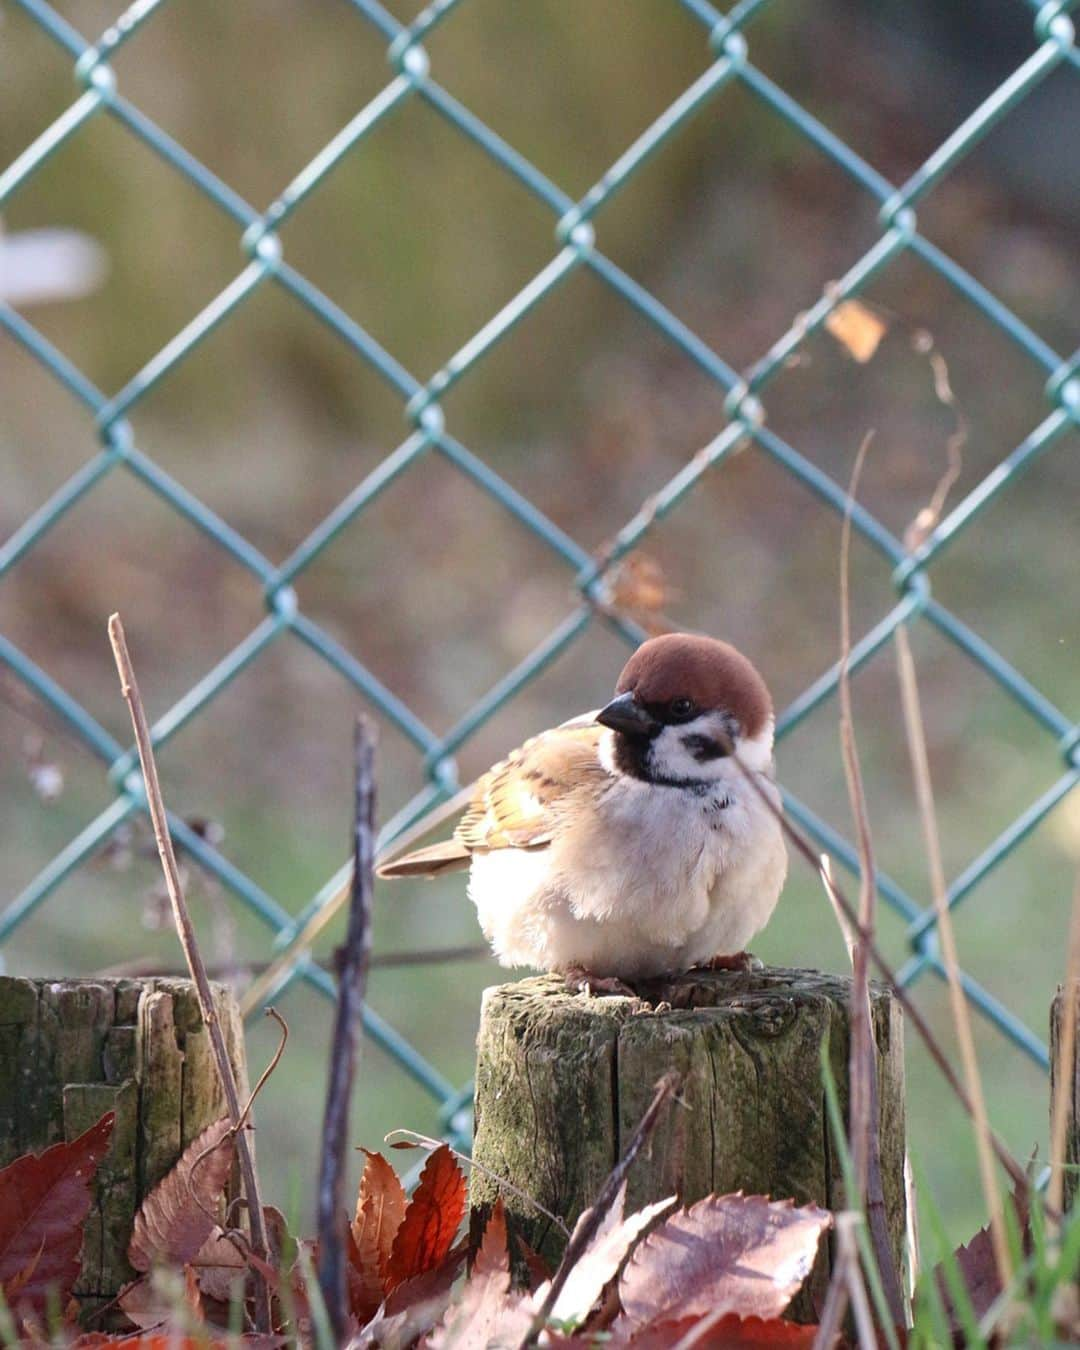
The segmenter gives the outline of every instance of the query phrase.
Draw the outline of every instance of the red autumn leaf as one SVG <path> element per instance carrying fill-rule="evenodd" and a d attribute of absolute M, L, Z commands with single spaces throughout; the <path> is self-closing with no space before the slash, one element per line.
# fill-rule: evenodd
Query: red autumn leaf
<path fill-rule="evenodd" d="M 463 1217 L 466 1201 L 467 1183 L 448 1146 L 444 1145 L 431 1154 L 421 1174 L 420 1181 L 394 1239 L 386 1271 L 386 1288 L 390 1292 L 403 1282 L 439 1267 L 449 1252 Z"/>
<path fill-rule="evenodd" d="M 810 1350 L 814 1343 L 818 1328 L 813 1325 L 800 1325 L 779 1319 L 741 1318 L 735 1314 L 728 1314 L 706 1330 L 693 1343 L 696 1350 L 765 1350 L 769 1347 L 776 1347 L 780 1350 Z M 696 1316 L 654 1323 L 638 1331 L 627 1340 L 615 1339 L 611 1342 L 612 1350 L 670 1350 L 705 1320 Z"/>
<path fill-rule="evenodd" d="M 821 1235 L 831 1222 L 831 1214 L 813 1205 L 796 1209 L 791 1201 L 769 1201 L 766 1197 L 737 1194 L 709 1197 L 670 1217 L 638 1246 L 621 1276 L 619 1291 L 628 1324 L 642 1326 L 667 1318 L 701 1315 L 722 1309 L 746 1317 L 776 1318 L 782 1313 L 812 1268 Z"/>
<path fill-rule="evenodd" d="M 72 1286 L 79 1275 L 84 1222 L 92 1201 L 91 1185 L 98 1166 L 107 1151 L 116 1116 L 111 1111 L 75 1141 L 55 1144 L 39 1155 L 25 1154 L 0 1171 L 0 1288 L 11 1301 L 43 1311 L 48 1289 L 55 1288 L 61 1307 L 67 1303 Z"/>
<path fill-rule="evenodd" d="M 360 1184 L 355 1217 L 351 1225 L 350 1240 L 347 1247 L 349 1295 L 352 1310 L 362 1325 L 374 1314 L 388 1288 L 386 1273 L 394 1240 L 402 1224 L 408 1204 L 406 1194 L 394 1169 L 381 1154 L 365 1150 L 366 1160 Z"/>
<path fill-rule="evenodd" d="M 222 1118 L 207 1127 L 189 1144 L 173 1168 L 146 1197 L 136 1217 L 127 1253 L 129 1261 L 136 1270 L 146 1273 L 155 1263 L 182 1266 L 194 1259 L 216 1226 L 213 1215 L 224 1191 L 233 1163 L 235 1149 L 229 1118 Z"/>

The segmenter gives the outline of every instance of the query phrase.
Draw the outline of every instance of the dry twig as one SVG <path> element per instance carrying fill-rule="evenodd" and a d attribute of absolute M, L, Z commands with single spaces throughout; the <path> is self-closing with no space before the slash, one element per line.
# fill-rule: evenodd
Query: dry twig
<path fill-rule="evenodd" d="M 375 809 L 374 730 L 362 717 L 355 728 L 355 802 L 353 874 L 350 910 L 344 945 L 338 949 L 338 997 L 333 1034 L 317 1199 L 319 1249 L 318 1278 L 327 1312 L 339 1343 L 344 1339 L 348 1316 L 346 1281 L 344 1182 L 350 1100 L 359 1048 L 359 1036 L 371 942 L 371 920 L 374 867 Z"/>
<path fill-rule="evenodd" d="M 869 942 L 876 930 L 876 871 L 872 839 L 855 735 L 850 686 L 850 564 L 851 518 L 861 472 L 874 434 L 869 432 L 860 444 L 850 480 L 841 535 L 840 595 L 841 601 L 841 650 L 839 668 L 840 734 L 845 777 L 857 835 L 860 866 L 859 933 L 851 947 L 853 977 L 851 1006 L 849 1136 L 856 1185 L 864 1200 L 869 1229 L 893 1323 L 899 1326 L 905 1323 L 903 1294 L 890 1247 L 880 1163 L 878 1086 L 869 984 Z M 826 885 L 832 899 L 831 877 Z"/>
<path fill-rule="evenodd" d="M 949 906 L 916 673 L 906 628 L 903 624 L 896 629 L 895 638 L 903 715 L 925 845 L 952 1014 L 956 1029 L 965 1081 L 971 1105 L 981 1184 L 989 1213 L 994 1256 L 1002 1289 L 1011 1282 L 1012 1264 L 1004 1223 L 1001 1200 L 994 1169 L 990 1127 L 974 1042 L 970 1013 L 962 987 L 958 955 Z"/>
<path fill-rule="evenodd" d="M 201 1014 L 208 1032 L 218 1074 L 235 1138 L 243 1185 L 248 1204 L 252 1251 L 265 1262 L 268 1248 L 263 1212 L 251 1149 L 245 1132 L 237 1087 L 223 1032 L 214 1005 L 210 984 L 183 893 L 156 766 L 150 733 L 119 614 L 110 616 L 108 630 L 124 696 L 130 710 L 151 819 L 178 934 L 197 994 Z M 271 1330 L 270 1299 L 266 1281 L 258 1270 L 252 1269 L 257 1330 L 268 1334 Z"/>

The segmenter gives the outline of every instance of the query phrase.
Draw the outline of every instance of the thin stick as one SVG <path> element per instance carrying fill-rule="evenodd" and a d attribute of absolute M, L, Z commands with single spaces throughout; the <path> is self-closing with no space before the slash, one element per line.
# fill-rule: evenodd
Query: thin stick
<path fill-rule="evenodd" d="M 848 1291 L 854 1316 L 860 1350 L 877 1350 L 878 1341 L 865 1285 L 859 1264 L 854 1227 L 862 1221 L 862 1215 L 845 1211 L 836 1216 L 836 1226 L 838 1247 L 844 1260 Z"/>
<path fill-rule="evenodd" d="M 108 621 L 108 630 L 124 697 L 129 707 L 146 791 L 147 803 L 178 934 L 195 988 L 203 1021 L 206 1025 L 228 1113 L 233 1126 L 244 1191 L 247 1199 L 253 1252 L 266 1261 L 268 1248 L 264 1219 L 252 1152 L 244 1129 L 237 1087 L 223 1033 L 213 1001 L 213 996 L 184 896 L 162 796 L 148 723 L 119 615 L 114 613 Z M 270 1297 L 266 1282 L 259 1272 L 253 1269 L 256 1330 L 269 1335 L 271 1329 Z"/>
<path fill-rule="evenodd" d="M 901 1327 L 905 1322 L 904 1297 L 890 1246 L 880 1163 L 879 1098 L 869 983 L 869 954 L 866 940 L 858 938 L 851 948 L 852 973 L 851 1030 L 849 1057 L 849 1139 L 857 1188 L 864 1197 L 868 1225 L 893 1323 Z M 872 431 L 865 436 L 857 453 L 848 490 L 842 527 L 840 567 L 841 647 L 839 668 L 840 734 L 846 784 L 857 835 L 860 866 L 859 930 L 873 936 L 876 926 L 876 869 L 872 838 L 854 726 L 850 681 L 851 628 L 850 619 L 850 570 L 851 518 L 863 465 L 873 437 Z"/>
<path fill-rule="evenodd" d="M 491 947 L 487 944 L 473 943 L 426 949 L 373 953 L 369 960 L 369 970 L 454 963 L 485 959 L 491 957 Z M 94 977 L 113 977 L 176 976 L 179 971 L 147 958 L 138 958 L 97 970 Z M 270 961 L 250 962 L 235 960 L 226 965 L 208 966 L 208 975 L 213 981 L 234 978 L 238 972 L 258 975 L 270 969 Z M 310 957 L 310 964 L 332 973 L 336 969 L 332 960 Z"/>
<path fill-rule="evenodd" d="M 567 1246 L 544 1299 L 535 1314 L 531 1325 L 517 1350 L 526 1350 L 535 1344 L 569 1276 L 577 1262 L 594 1238 L 617 1195 L 633 1162 L 655 1128 L 662 1106 L 681 1088 L 682 1076 L 671 1071 L 658 1082 L 653 1098 L 632 1136 L 625 1152 L 604 1183 L 593 1205 L 586 1213 Z"/>
<path fill-rule="evenodd" d="M 949 906 L 916 673 L 906 627 L 900 624 L 894 636 L 904 720 L 936 914 L 952 1014 L 960 1050 L 963 1073 L 972 1108 L 977 1157 L 982 1188 L 989 1213 L 994 1258 L 1002 1288 L 1008 1287 L 1012 1276 L 1012 1265 L 990 1139 L 990 1127 L 973 1035 L 970 1013 L 963 991 L 956 942 Z"/>
<path fill-rule="evenodd" d="M 353 883 L 347 929 L 343 946 L 338 949 L 338 997 L 333 1034 L 317 1198 L 319 1247 L 317 1279 L 338 1344 L 346 1338 L 348 1311 L 346 1281 L 344 1185 L 350 1100 L 359 1050 L 359 1036 L 370 952 L 375 826 L 374 729 L 365 719 L 359 718 L 355 730 L 355 762 L 356 766 Z"/>
<path fill-rule="evenodd" d="M 832 1350 L 838 1339 L 849 1302 L 849 1284 L 847 1267 L 851 1258 L 843 1250 L 839 1250 L 813 1345 L 813 1350 Z"/>
<path fill-rule="evenodd" d="M 1064 1194 L 1066 1139 L 1073 1098 L 1077 1023 L 1077 1004 L 1080 997 L 1080 873 L 1078 873 L 1072 906 L 1066 976 L 1062 991 L 1062 1012 L 1057 1043 L 1057 1052 L 1053 1067 L 1053 1088 L 1050 1157 L 1051 1174 L 1048 1190 L 1048 1201 L 1057 1211 L 1062 1209 Z"/>
<path fill-rule="evenodd" d="M 246 1016 L 261 1004 L 270 991 L 275 989 L 282 976 L 296 963 L 298 956 L 329 924 L 351 894 L 353 878 L 350 873 L 331 897 L 314 912 L 301 929 L 275 957 L 260 976 L 245 990 L 240 1000 L 241 1013 Z M 379 852 L 375 859 L 376 865 L 392 861 L 440 823 L 458 813 L 467 805 L 476 785 L 470 784 L 440 806 L 430 812 L 395 839 L 387 849 Z"/>

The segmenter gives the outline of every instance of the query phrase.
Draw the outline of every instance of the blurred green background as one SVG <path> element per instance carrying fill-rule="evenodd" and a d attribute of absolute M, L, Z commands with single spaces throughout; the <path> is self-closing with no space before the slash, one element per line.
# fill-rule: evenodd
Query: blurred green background
<path fill-rule="evenodd" d="M 874 203 L 743 88 L 732 84 L 680 131 L 597 218 L 598 244 L 736 368 L 747 367 L 879 236 Z M 721 392 L 609 291 L 579 270 L 444 400 L 449 429 L 586 548 L 597 549 L 724 425 Z M 412 99 L 350 153 L 281 231 L 287 258 L 425 380 L 553 257 L 552 215 L 419 100 Z M 436 730 L 446 730 L 575 604 L 568 567 L 448 465 L 428 457 L 394 484 L 298 582 L 299 603 Z M 137 444 L 277 562 L 408 432 L 400 401 L 323 326 L 276 288 L 265 285 L 132 412 Z M 258 584 L 138 483 L 114 472 L 0 581 L 0 628 L 124 742 L 130 738 L 104 631 L 108 613 L 122 611 L 151 716 L 162 714 L 263 617 Z M 891 326 L 874 362 L 862 367 L 824 333 L 767 390 L 768 424 L 843 484 L 865 431 L 876 430 L 860 496 L 899 533 L 938 482 L 953 421 L 910 334 L 930 330 L 970 427 L 953 502 L 976 485 L 1046 414 L 1040 371 L 991 324 L 916 260 L 903 256 L 867 292 Z M 121 92 L 260 210 L 388 80 L 384 39 L 342 0 L 172 0 L 114 58 Z M 426 41 L 437 79 L 568 192 L 578 197 L 710 62 L 704 31 L 675 0 L 466 0 Z M 222 827 L 224 854 L 295 912 L 345 859 L 349 841 L 351 729 L 359 698 L 308 650 L 288 639 L 271 647 L 161 754 L 169 805 Z M 109 394 L 121 386 L 242 269 L 236 225 L 107 116 L 94 117 L 9 202 L 5 230 L 74 225 L 100 240 L 110 261 L 106 283 L 88 299 L 34 308 L 31 321 Z M 1030 10 L 1019 0 L 940 5 L 778 0 L 748 30 L 754 62 L 897 183 L 1034 49 Z M 646 566 L 661 570 L 670 620 L 736 641 L 762 667 L 781 709 L 837 658 L 839 521 L 755 448 L 714 471 L 648 539 Z M 1062 353 L 1077 347 L 1080 79 L 1061 68 L 920 206 L 920 227 Z M 933 572 L 934 592 L 1071 717 L 1079 713 L 1076 433 L 1071 433 L 966 534 Z M 954 876 L 1062 771 L 1053 741 L 952 646 L 922 626 L 914 632 L 948 872 Z M 1072 878 L 1080 843 L 1080 794 L 1074 794 L 965 902 L 956 922 L 964 966 L 1041 1034 L 1063 962 Z M 4 949 L 13 973 L 86 974 L 137 959 L 176 963 L 145 831 L 68 879 Z M 13 898 L 112 797 L 103 771 L 9 675 L 0 675 L 1 894 Z M 91 420 L 20 347 L 0 345 L 0 535 L 11 532 L 98 448 Z M 281 1202 L 314 1180 L 331 1007 L 299 983 L 278 1003 L 292 1030 L 288 1054 L 258 1104 L 259 1148 L 269 1192 Z M 855 710 L 880 865 L 921 900 L 930 901 L 890 647 L 855 679 Z M 372 973 L 370 1002 L 456 1083 L 469 1079 L 481 989 L 505 976 L 488 960 Z M 597 622 L 576 645 L 467 742 L 458 759 L 463 782 L 536 729 L 604 699 L 626 648 Z M 70 61 L 14 4 L 0 10 L 0 166 L 19 154 L 76 96 Z M 969 1131 L 921 1048 L 909 1034 L 910 1140 L 958 1237 L 983 1221 Z M 461 877 L 419 886 L 380 883 L 376 897 L 376 954 L 478 940 Z M 978 1039 L 993 1121 L 1019 1154 L 1046 1148 L 1046 1085 L 1042 1072 L 980 1020 Z M 757 950 L 768 962 L 845 969 L 845 951 L 816 879 L 795 863 L 783 903 Z M 778 754 L 781 781 L 830 823 L 850 834 L 833 701 L 790 736 Z M 434 1129 L 433 1103 L 370 1044 L 356 1086 L 354 1136 L 372 1147 L 394 1126 Z M 205 878 L 190 878 L 208 960 L 243 972 L 268 954 L 268 933 Z M 424 783 L 417 752 L 385 723 L 380 742 L 380 815 L 385 820 Z M 857 635 L 894 603 L 887 567 L 856 543 L 852 600 Z M 56 7 L 88 37 L 101 33 L 121 7 L 79 0 Z M 953 1044 L 943 988 L 928 977 L 917 995 L 948 1045 Z M 257 1073 L 276 1043 L 273 1028 L 253 1024 L 249 1060 Z M 42 764 L 61 770 L 64 790 L 47 802 L 34 788 Z M 884 945 L 903 960 L 903 925 L 883 910 Z M 400 0 L 389 9 L 408 22 L 419 7 Z M 340 922 L 318 944 L 325 956 L 340 938 Z"/>

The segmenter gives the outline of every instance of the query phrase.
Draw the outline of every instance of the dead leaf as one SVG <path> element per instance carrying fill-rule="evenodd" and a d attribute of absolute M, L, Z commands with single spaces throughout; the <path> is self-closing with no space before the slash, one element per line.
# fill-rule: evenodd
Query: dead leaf
<path fill-rule="evenodd" d="M 531 1291 L 534 1292 L 543 1282 L 551 1280 L 553 1273 L 550 1266 L 545 1259 L 528 1244 L 519 1234 L 515 1234 L 515 1241 L 528 1270 Z"/>
<path fill-rule="evenodd" d="M 238 1249 L 235 1243 L 218 1231 L 210 1235 L 188 1265 L 187 1270 L 194 1273 L 200 1290 L 206 1297 L 223 1304 L 230 1304 L 236 1284 L 244 1282 L 249 1267 L 248 1262 Z"/>
<path fill-rule="evenodd" d="M 155 1265 L 185 1265 L 194 1259 L 215 1228 L 214 1214 L 222 1197 L 233 1164 L 235 1149 L 229 1118 L 222 1118 L 207 1127 L 187 1147 L 174 1167 L 145 1198 L 136 1217 L 127 1253 L 129 1261 L 136 1270 L 145 1272 Z"/>
<path fill-rule="evenodd" d="M 385 1283 L 389 1292 L 401 1283 L 439 1267 L 450 1250 L 464 1214 L 468 1184 L 448 1145 L 443 1145 L 431 1154 L 421 1174 L 420 1181 L 394 1238 L 386 1270 Z"/>
<path fill-rule="evenodd" d="M 614 1279 L 627 1255 L 640 1235 L 662 1214 L 674 1207 L 677 1202 L 674 1196 L 661 1200 L 624 1219 L 626 1184 L 625 1180 L 592 1241 L 574 1265 L 550 1313 L 551 1320 L 564 1324 L 579 1325 L 585 1321 L 609 1282 Z M 542 1285 L 536 1292 L 534 1305 L 539 1306 L 547 1293 L 548 1285 Z M 588 1222 L 592 1211 L 586 1209 L 578 1219 L 575 1232 Z"/>
<path fill-rule="evenodd" d="M 366 1160 L 359 1188 L 356 1215 L 351 1225 L 350 1240 L 347 1249 L 350 1306 L 362 1325 L 374 1315 L 389 1287 L 386 1276 L 393 1243 L 402 1224 L 408 1204 L 407 1196 L 394 1169 L 381 1154 L 364 1149 Z"/>
<path fill-rule="evenodd" d="M 487 1224 L 471 1275 L 460 1296 L 425 1342 L 425 1350 L 485 1350 L 498 1338 L 499 1345 L 515 1346 L 529 1329 L 533 1319 L 532 1302 L 526 1294 L 510 1291 L 510 1265 L 504 1207 L 500 1196 L 496 1202 Z"/>
<path fill-rule="evenodd" d="M 741 1318 L 734 1314 L 728 1314 L 703 1333 L 694 1343 L 694 1350 L 760 1350 L 767 1347 L 777 1347 L 781 1350 L 810 1350 L 814 1343 L 818 1329 L 816 1325 L 801 1325 L 779 1319 Z M 610 1343 L 613 1350 L 670 1350 L 702 1323 L 702 1317 L 685 1317 L 654 1323 L 624 1340 L 617 1337 Z"/>
<path fill-rule="evenodd" d="M 857 300 L 847 300 L 840 303 L 825 319 L 825 328 L 849 353 L 857 363 L 863 364 L 871 361 L 888 330 L 888 325 L 878 314 Z"/>
<path fill-rule="evenodd" d="M 969 1242 L 956 1250 L 954 1257 L 963 1283 L 968 1293 L 977 1319 L 981 1318 L 987 1313 L 1002 1291 L 994 1252 L 991 1230 L 988 1226 L 979 1230 Z M 1018 1186 L 1013 1192 L 1012 1199 L 1026 1254 L 1030 1252 L 1031 1240 L 1027 1191 Z M 945 1277 L 943 1266 L 939 1264 L 930 1275 L 938 1284 L 953 1330 L 959 1333 L 962 1329 Z"/>
<path fill-rule="evenodd" d="M 723 1309 L 747 1317 L 776 1318 L 782 1313 L 811 1270 L 821 1235 L 832 1221 L 830 1213 L 815 1206 L 795 1207 L 791 1201 L 769 1201 L 766 1197 L 737 1194 L 710 1196 L 669 1218 L 637 1247 L 621 1277 L 619 1293 L 628 1323 L 643 1326 L 666 1317 L 688 1317 Z"/>
<path fill-rule="evenodd" d="M 350 1344 L 349 1350 L 369 1350 L 373 1347 L 406 1347 L 433 1329 L 444 1315 L 450 1300 L 450 1291 L 465 1258 L 464 1246 L 448 1254 L 441 1265 L 418 1276 L 402 1281 L 387 1298 L 375 1317 Z"/>
<path fill-rule="evenodd" d="M 473 1266 L 473 1277 L 509 1273 L 510 1265 L 507 1228 L 504 1203 L 500 1195 L 496 1200 L 485 1227 L 483 1235 Z"/>
<path fill-rule="evenodd" d="M 98 1166 L 108 1149 L 115 1118 L 111 1112 L 74 1141 L 57 1143 L 39 1155 L 27 1154 L 0 1170 L 0 1288 L 10 1304 L 44 1313 L 48 1290 L 55 1290 L 61 1308 L 68 1302 L 72 1286 L 79 1275 L 84 1222 L 92 1201 L 91 1185 Z"/>

